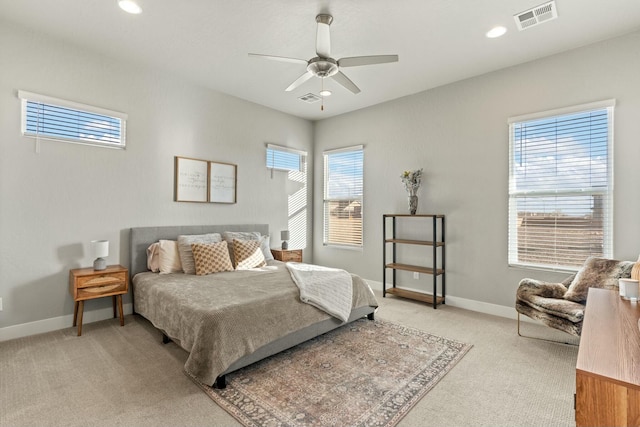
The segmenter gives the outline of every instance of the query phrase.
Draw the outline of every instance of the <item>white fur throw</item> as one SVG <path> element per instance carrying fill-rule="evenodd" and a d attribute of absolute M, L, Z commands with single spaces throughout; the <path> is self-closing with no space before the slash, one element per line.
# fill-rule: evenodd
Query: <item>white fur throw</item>
<path fill-rule="evenodd" d="M 352 306 L 352 275 L 344 270 L 302 263 L 286 263 L 293 280 L 300 290 L 300 300 L 314 306 L 345 322 L 348 320 Z"/>

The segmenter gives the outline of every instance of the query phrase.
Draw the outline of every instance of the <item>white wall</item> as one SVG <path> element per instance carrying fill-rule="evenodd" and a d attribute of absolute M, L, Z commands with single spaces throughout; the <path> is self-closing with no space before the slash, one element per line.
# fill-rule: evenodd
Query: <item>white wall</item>
<path fill-rule="evenodd" d="M 128 264 L 128 229 L 134 226 L 221 223 L 269 223 L 273 247 L 280 245 L 279 230 L 287 228 L 288 196 L 299 190 L 300 184 L 289 181 L 284 173 L 276 172 L 272 180 L 265 166 L 265 143 L 269 142 L 309 151 L 311 161 L 313 123 L 191 84 L 177 77 L 98 55 L 3 23 L 0 27 L 0 112 L 0 294 L 5 309 L 0 313 L 0 328 L 61 317 L 71 327 L 70 316 L 73 312 L 73 301 L 68 291 L 68 269 L 93 264 L 88 241 L 95 239 L 110 240 L 108 263 Z M 33 140 L 20 136 L 20 102 L 16 95 L 19 89 L 71 100 L 128 113 L 126 151 L 43 141 L 38 155 Z M 176 155 L 238 164 L 237 203 L 232 205 L 179 203 L 173 201 L 174 159 Z M 85 311 L 103 310 L 111 306 L 110 298 L 86 302 Z M 308 194 L 307 241 L 311 241 L 311 198 Z M 310 247 L 304 257 L 311 259 Z"/>
<path fill-rule="evenodd" d="M 424 168 L 425 178 L 419 193 L 419 213 L 446 213 L 447 263 L 447 292 L 452 296 L 513 308 L 518 281 L 527 276 L 550 280 L 563 279 L 566 275 L 507 267 L 508 117 L 612 98 L 618 99 L 615 114 L 614 173 L 614 256 L 620 259 L 636 260 L 640 251 L 640 200 L 638 189 L 640 181 L 640 80 L 640 31 L 630 35 L 477 77 L 316 123 L 315 138 L 314 234 L 322 236 L 322 150 L 357 144 L 365 144 L 364 201 L 364 247 L 362 251 L 343 250 L 324 246 L 321 238 L 314 239 L 314 262 L 346 268 L 368 279 L 382 282 L 382 213 L 407 213 L 406 194 L 399 177 L 403 170 Z M 429 276 L 417 281 L 407 277 L 404 286 L 426 290 L 431 283 Z"/>

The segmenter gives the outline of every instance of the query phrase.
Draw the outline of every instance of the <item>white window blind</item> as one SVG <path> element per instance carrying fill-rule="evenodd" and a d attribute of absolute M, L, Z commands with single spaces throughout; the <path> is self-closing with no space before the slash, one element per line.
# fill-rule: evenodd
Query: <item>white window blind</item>
<path fill-rule="evenodd" d="M 122 113 L 78 103 L 23 91 L 19 91 L 18 95 L 22 103 L 22 134 L 31 137 L 67 142 L 86 144 L 114 148 L 125 148 L 125 128 L 127 115 Z"/>
<path fill-rule="evenodd" d="M 324 152 L 324 244 L 358 248 L 363 246 L 363 146 L 358 146 Z"/>
<path fill-rule="evenodd" d="M 612 137 L 614 100 L 600 102 L 510 119 L 509 204 L 509 264 L 563 270 L 576 270 L 589 256 L 612 257 Z"/>
<path fill-rule="evenodd" d="M 267 144 L 266 157 L 266 166 L 271 169 L 287 171 L 303 171 L 303 166 L 307 152 L 271 144 Z"/>

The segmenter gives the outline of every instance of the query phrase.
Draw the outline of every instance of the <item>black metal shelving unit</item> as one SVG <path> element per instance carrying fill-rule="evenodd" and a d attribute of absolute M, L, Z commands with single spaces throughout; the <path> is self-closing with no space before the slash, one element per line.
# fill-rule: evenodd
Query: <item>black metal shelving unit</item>
<path fill-rule="evenodd" d="M 440 214 L 422 214 L 418 215 L 400 214 L 383 214 L 383 298 L 387 293 L 397 296 L 430 303 L 435 310 L 439 304 L 445 304 L 446 287 L 445 262 L 445 216 Z M 419 220 L 432 220 L 432 240 L 417 240 L 398 237 L 396 225 L 398 219 L 411 219 Z M 432 260 L 431 267 L 416 265 L 404 264 L 397 261 L 397 245 L 407 245 L 428 246 L 432 247 Z M 432 294 L 424 293 L 398 287 L 396 274 L 397 270 L 415 272 L 432 275 L 433 279 L 433 289 Z M 392 269 L 392 287 L 388 289 L 386 284 L 387 269 Z M 392 262 L 387 262 L 387 247 L 391 244 Z M 441 292 L 438 296 L 438 275 L 441 279 Z M 388 236 L 387 226 L 389 221 L 391 222 L 391 237 Z"/>

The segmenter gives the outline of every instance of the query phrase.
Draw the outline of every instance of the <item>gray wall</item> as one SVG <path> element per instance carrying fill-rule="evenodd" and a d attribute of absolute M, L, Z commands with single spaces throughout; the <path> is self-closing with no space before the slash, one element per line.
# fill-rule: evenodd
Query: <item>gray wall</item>
<path fill-rule="evenodd" d="M 0 294 L 5 309 L 0 313 L 0 328 L 73 314 L 73 302 L 68 291 L 68 269 L 93 264 L 88 242 L 94 239 L 109 239 L 111 252 L 106 262 L 128 264 L 128 229 L 134 226 L 220 223 L 269 223 L 272 235 L 272 247 L 280 244 L 279 230 L 287 228 L 288 196 L 299 190 L 300 184 L 288 180 L 286 173 L 276 172 L 272 179 L 265 166 L 265 143 L 270 142 L 308 151 L 311 159 L 313 123 L 191 84 L 177 77 L 98 55 L 3 23 L 0 27 L 0 112 Z M 36 153 L 34 140 L 20 136 L 20 102 L 16 95 L 19 89 L 71 100 L 128 113 L 127 150 L 116 150 L 46 141 L 41 142 L 40 153 Z M 237 205 L 179 203 L 173 201 L 174 159 L 176 155 L 238 164 Z M 109 298 L 87 302 L 85 311 L 108 308 Z M 307 241 L 311 241 L 311 208 L 307 212 Z M 72 326 L 66 317 L 61 324 Z"/>
<path fill-rule="evenodd" d="M 424 168 L 425 178 L 419 193 L 419 213 L 441 213 L 447 215 L 447 281 L 448 295 L 513 308 L 516 287 L 520 279 L 527 276 L 551 280 L 563 279 L 567 275 L 507 267 L 508 154 L 508 117 L 612 98 L 618 99 L 615 111 L 614 176 L 614 256 L 621 259 L 636 260 L 640 251 L 640 198 L 638 194 L 640 179 L 640 83 L 638 77 L 640 66 L 640 32 L 455 83 L 355 112 L 317 122 L 315 132 L 315 181 L 314 234 L 322 236 L 322 150 L 357 144 L 365 144 L 364 201 L 364 249 L 360 251 L 324 247 L 321 237 L 314 240 L 314 262 L 346 268 L 369 279 L 382 282 L 382 213 L 407 213 L 406 194 L 399 177 L 403 170 Z M 427 276 L 418 280 L 402 275 L 405 286 L 427 290 Z M 419 262 L 412 253 L 405 253 L 405 260 Z M 405 231 L 419 233 L 415 223 Z"/>
<path fill-rule="evenodd" d="M 564 275 L 507 267 L 507 210 L 508 150 L 507 117 L 616 97 L 615 126 L 615 236 L 614 253 L 617 258 L 635 260 L 638 254 L 640 199 L 637 195 L 640 122 L 640 85 L 636 76 L 640 66 L 640 32 L 432 90 L 314 124 L 186 82 L 175 76 L 98 55 L 3 23 L 0 27 L 0 112 L 0 294 L 5 308 L 0 314 L 0 329 L 57 317 L 60 327 L 67 326 L 74 306 L 67 289 L 68 269 L 92 264 L 88 241 L 108 238 L 112 244 L 108 263 L 127 263 L 127 230 L 132 226 L 245 222 L 269 222 L 272 232 L 272 247 L 280 244 L 278 231 L 287 227 L 288 199 L 301 188 L 279 172 L 272 178 L 264 166 L 265 141 L 311 151 L 309 184 L 315 196 L 308 195 L 307 241 L 312 243 L 311 234 L 322 237 L 322 150 L 358 144 L 365 144 L 365 244 L 362 252 L 323 247 L 321 237 L 305 250 L 305 261 L 343 267 L 368 279 L 382 280 L 381 214 L 406 211 L 406 195 L 398 177 L 403 170 L 425 167 L 425 180 L 420 192 L 419 213 L 443 213 L 447 215 L 447 278 L 449 295 L 512 308 L 517 282 L 526 275 L 555 281 Z M 122 151 L 44 141 L 36 154 L 34 141 L 20 136 L 20 104 L 15 92 L 20 89 L 73 100 L 129 113 L 127 150 Z M 232 205 L 173 203 L 173 159 L 175 155 L 238 163 L 238 204 Z M 109 299 L 87 302 L 86 311 L 109 308 Z M 427 277 L 404 280 L 412 288 L 427 289 Z M 416 256 L 406 252 L 408 262 Z"/>

